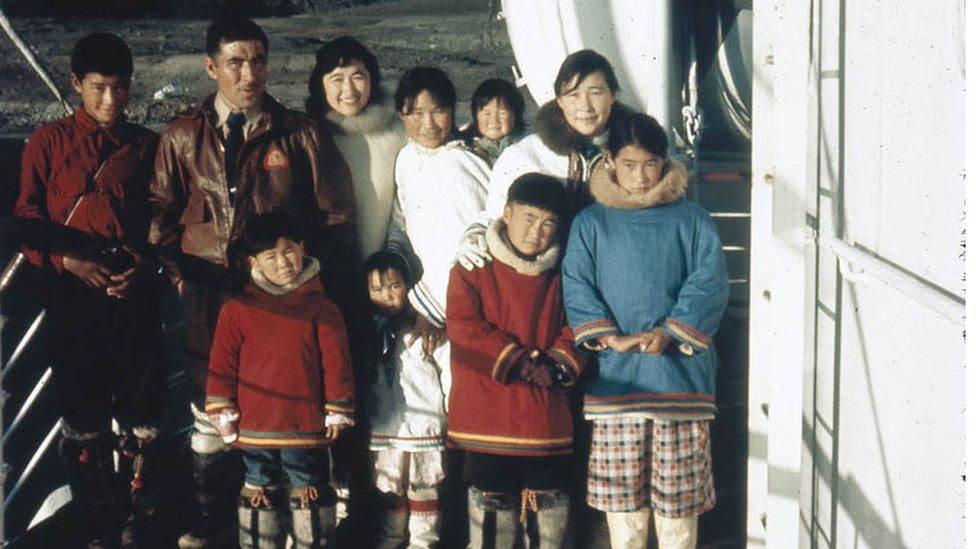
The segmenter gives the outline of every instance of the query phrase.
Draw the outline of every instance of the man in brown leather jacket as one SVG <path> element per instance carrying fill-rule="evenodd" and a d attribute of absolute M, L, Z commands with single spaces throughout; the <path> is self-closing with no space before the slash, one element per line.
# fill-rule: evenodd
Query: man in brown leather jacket
<path fill-rule="evenodd" d="M 240 483 L 240 460 L 238 452 L 225 445 L 202 413 L 202 399 L 213 332 L 221 304 L 233 293 L 244 262 L 234 246 L 248 221 L 259 214 L 275 210 L 284 210 L 303 223 L 310 253 L 321 258 L 332 244 L 354 238 L 351 178 L 346 164 L 329 136 L 319 135 L 313 123 L 303 115 L 287 109 L 264 92 L 268 75 L 268 40 L 259 26 L 247 19 L 216 19 L 207 30 L 206 74 L 216 82 L 217 90 L 192 111 L 171 121 L 163 132 L 155 161 L 155 177 L 151 185 L 152 222 L 149 237 L 180 294 L 186 321 L 187 372 L 195 384 L 194 413 L 196 420 L 191 438 L 194 475 L 201 520 L 178 541 L 181 548 L 210 547 L 235 539 L 237 530 L 233 517 Z"/>

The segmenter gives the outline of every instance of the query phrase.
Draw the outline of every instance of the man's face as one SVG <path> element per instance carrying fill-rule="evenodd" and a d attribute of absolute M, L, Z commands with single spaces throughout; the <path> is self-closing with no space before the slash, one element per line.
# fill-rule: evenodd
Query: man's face
<path fill-rule="evenodd" d="M 399 114 L 404 125 L 405 131 L 410 139 L 427 148 L 436 148 L 444 144 L 450 136 L 453 123 L 453 112 L 452 108 L 439 105 L 434 98 L 427 90 L 422 90 L 416 98 L 412 110 L 407 110 L 408 106 Z"/>
<path fill-rule="evenodd" d="M 618 184 L 626 191 L 631 194 L 642 194 L 654 188 L 660 181 L 665 161 L 660 157 L 655 155 L 646 149 L 635 145 L 627 145 L 620 150 L 616 156 L 610 158 L 610 163 L 615 173 Z"/>
<path fill-rule="evenodd" d="M 369 73 L 365 66 L 360 61 L 354 60 L 345 67 L 337 67 L 323 76 L 323 83 L 325 99 L 331 109 L 344 116 L 354 116 L 360 113 L 366 106 L 371 94 L 371 81 Z"/>
<path fill-rule="evenodd" d="M 221 42 L 219 51 L 214 58 L 207 56 L 205 60 L 205 66 L 208 76 L 216 81 L 218 93 L 236 110 L 254 108 L 260 106 L 268 79 L 267 55 L 261 42 L 257 40 L 245 40 L 232 42 Z"/>
<path fill-rule="evenodd" d="M 602 72 L 596 71 L 582 79 L 575 77 L 564 84 L 557 101 L 567 123 L 582 136 L 590 138 L 598 136 L 605 131 L 615 97 L 608 84 Z"/>
<path fill-rule="evenodd" d="M 513 247 L 523 256 L 533 258 L 549 248 L 558 230 L 558 218 L 554 213 L 537 207 L 515 202 L 507 204 L 503 213 L 506 229 L 506 234 Z"/>
<path fill-rule="evenodd" d="M 89 71 L 80 79 L 73 73 L 70 78 L 72 85 L 81 96 L 83 107 L 88 114 L 99 124 L 107 126 L 114 124 L 126 107 L 129 95 L 130 79 L 117 76 L 111 76 Z"/>
<path fill-rule="evenodd" d="M 370 300 L 374 307 L 382 314 L 389 317 L 399 313 L 405 306 L 407 302 L 407 287 L 400 272 L 396 269 L 388 268 L 384 271 L 374 270 L 368 273 L 366 282 Z"/>
<path fill-rule="evenodd" d="M 255 255 L 248 257 L 249 265 L 259 270 L 267 280 L 278 286 L 285 286 L 293 282 L 302 271 L 304 256 L 304 244 L 282 237 L 277 240 L 275 247 L 260 252 Z"/>

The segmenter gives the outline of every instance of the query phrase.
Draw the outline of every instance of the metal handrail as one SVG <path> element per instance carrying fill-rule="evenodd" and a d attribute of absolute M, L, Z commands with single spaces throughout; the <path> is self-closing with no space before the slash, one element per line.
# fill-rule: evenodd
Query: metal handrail
<path fill-rule="evenodd" d="M 53 371 L 51 367 L 48 367 L 39 380 L 27 398 L 22 405 L 20 409 L 8 428 L 4 432 L 2 438 L 2 444 L 6 444 L 10 435 L 14 432 L 44 388 L 52 375 Z"/>
<path fill-rule="evenodd" d="M 935 312 L 957 325 L 962 327 L 965 323 L 965 303 L 951 297 L 929 286 L 842 240 L 832 235 L 820 235 L 820 243 L 829 249 L 841 259 L 859 267 L 868 275 Z"/>
<path fill-rule="evenodd" d="M 0 371 L 0 380 L 3 380 L 10 371 L 25 349 L 30 341 L 37 332 L 46 315 L 46 310 L 42 310 L 33 321 L 30 326 L 21 339 L 10 358 Z"/>
<path fill-rule="evenodd" d="M 37 464 L 51 445 L 61 428 L 63 420 L 59 418 L 52 427 L 25 467 L 17 482 L 4 499 L 3 504 L 5 508 L 10 505 L 10 503 L 19 492 L 25 482 L 30 476 Z"/>

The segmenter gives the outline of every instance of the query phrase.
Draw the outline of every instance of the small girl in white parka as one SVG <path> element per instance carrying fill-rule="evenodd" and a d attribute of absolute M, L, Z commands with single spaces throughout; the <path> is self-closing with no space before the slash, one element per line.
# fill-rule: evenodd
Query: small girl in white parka
<path fill-rule="evenodd" d="M 383 494 L 384 510 L 380 522 L 378 548 L 414 547 L 432 547 L 438 540 L 439 516 L 438 488 L 443 478 L 444 427 L 446 422 L 445 402 L 450 389 L 449 346 L 440 346 L 431 355 L 425 354 L 421 341 L 411 336 L 416 314 L 407 302 L 407 294 L 411 281 L 410 271 L 401 255 L 382 250 L 368 257 L 363 269 L 374 321 L 377 371 L 370 402 L 370 449 L 374 456 L 375 485 Z"/>

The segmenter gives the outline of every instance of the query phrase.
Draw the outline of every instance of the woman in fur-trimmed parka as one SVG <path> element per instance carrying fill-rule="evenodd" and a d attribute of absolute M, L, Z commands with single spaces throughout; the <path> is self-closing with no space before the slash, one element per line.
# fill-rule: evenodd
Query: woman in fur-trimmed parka
<path fill-rule="evenodd" d="M 578 345 L 597 352 L 598 373 L 585 389 L 583 413 L 594 424 L 587 481 L 587 504 L 606 512 L 612 547 L 644 547 L 652 508 L 660 548 L 694 548 L 698 515 L 715 506 L 710 457 L 709 422 L 715 415 L 715 381 L 717 362 L 712 339 L 724 313 L 729 291 L 721 241 L 707 211 L 683 198 L 687 177 L 683 166 L 666 158 L 667 140 L 663 127 L 647 115 L 634 114 L 611 125 L 607 157 L 596 166 L 589 185 L 596 202 L 578 214 L 572 226 L 563 265 L 564 296 L 568 319 Z"/>
<path fill-rule="evenodd" d="M 506 148 L 493 165 L 484 211 L 465 232 L 458 251 L 458 263 L 469 269 L 491 260 L 485 239 L 485 233 L 490 223 L 502 214 L 509 188 L 515 179 L 526 173 L 540 173 L 558 178 L 564 183 L 570 198 L 572 216 L 591 202 L 587 184 L 593 167 L 604 151 L 608 123 L 630 110 L 615 100 L 619 85 L 611 66 L 605 58 L 591 50 L 582 50 L 569 55 L 561 66 L 554 83 L 555 99 L 544 104 L 536 116 L 533 133 Z"/>

